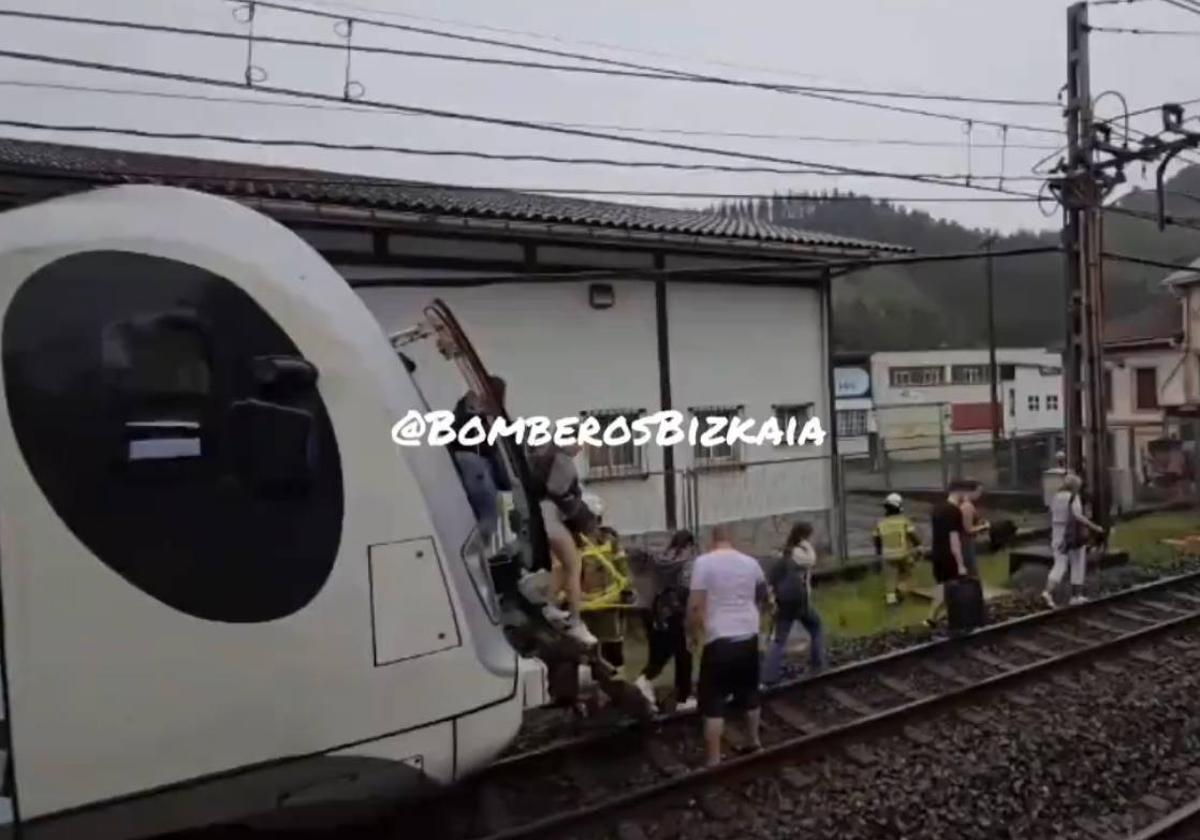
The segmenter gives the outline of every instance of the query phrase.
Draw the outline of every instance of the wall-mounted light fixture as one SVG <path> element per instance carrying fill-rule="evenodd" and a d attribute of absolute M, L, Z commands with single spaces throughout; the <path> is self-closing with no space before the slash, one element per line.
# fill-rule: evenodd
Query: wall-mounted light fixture
<path fill-rule="evenodd" d="M 615 302 L 615 293 L 613 287 L 608 284 L 591 284 L 589 287 L 589 301 L 591 308 L 599 310 L 611 308 Z"/>

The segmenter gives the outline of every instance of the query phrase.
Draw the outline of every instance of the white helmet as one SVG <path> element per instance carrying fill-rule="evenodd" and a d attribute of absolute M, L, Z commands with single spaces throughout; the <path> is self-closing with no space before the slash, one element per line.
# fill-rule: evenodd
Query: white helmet
<path fill-rule="evenodd" d="M 898 508 L 902 506 L 902 497 L 897 493 L 894 492 L 885 497 L 884 502 L 887 505 Z"/>

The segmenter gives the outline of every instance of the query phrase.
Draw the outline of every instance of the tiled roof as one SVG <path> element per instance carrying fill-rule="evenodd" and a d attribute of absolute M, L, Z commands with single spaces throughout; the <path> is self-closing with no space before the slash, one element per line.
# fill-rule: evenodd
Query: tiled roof
<path fill-rule="evenodd" d="M 1156 295 L 1150 305 L 1138 312 L 1108 323 L 1104 326 L 1104 341 L 1106 345 L 1168 340 L 1182 336 L 1183 329 L 1181 301 L 1173 296 Z"/>
<path fill-rule="evenodd" d="M 264 166 L 235 162 L 0 138 L 0 175 L 76 176 L 90 183 L 166 183 L 237 197 L 254 197 L 505 220 L 556 223 L 633 231 L 818 247 L 889 252 L 909 252 L 910 248 L 791 228 L 756 219 L 727 218 L 711 212 L 579 199 L 499 189 L 450 186 L 412 181 L 389 180 L 315 170 Z"/>

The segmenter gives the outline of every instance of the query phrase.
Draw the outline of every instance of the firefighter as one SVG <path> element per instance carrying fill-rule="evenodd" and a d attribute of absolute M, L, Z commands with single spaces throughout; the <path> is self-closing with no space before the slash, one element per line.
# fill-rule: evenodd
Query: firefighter
<path fill-rule="evenodd" d="M 585 624 L 599 642 L 599 651 L 602 658 L 620 672 L 624 665 L 623 651 L 625 612 L 633 602 L 632 578 L 627 555 L 620 545 L 619 537 L 613 529 L 601 526 L 594 537 L 581 534 L 579 551 L 582 562 L 581 585 L 583 596 L 581 615 Z M 603 508 L 594 497 L 588 500 L 593 511 Z"/>
<path fill-rule="evenodd" d="M 876 556 L 883 561 L 887 586 L 886 601 L 888 605 L 896 605 L 904 593 L 910 591 L 910 579 L 920 545 L 920 539 L 912 522 L 902 511 L 902 497 L 896 493 L 891 493 L 884 499 L 884 515 L 876 524 L 873 535 Z"/>

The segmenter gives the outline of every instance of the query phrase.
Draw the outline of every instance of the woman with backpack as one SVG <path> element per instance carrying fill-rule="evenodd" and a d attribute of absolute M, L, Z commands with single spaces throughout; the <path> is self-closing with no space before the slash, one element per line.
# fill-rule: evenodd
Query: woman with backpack
<path fill-rule="evenodd" d="M 773 639 L 766 658 L 763 675 L 764 683 L 769 686 L 779 682 L 787 641 L 794 625 L 799 622 L 810 635 L 810 666 L 815 671 L 825 667 L 825 653 L 822 623 L 812 601 L 811 576 L 817 561 L 816 552 L 810 541 L 813 529 L 808 522 L 799 522 L 793 528 L 778 560 L 769 577 L 776 602 L 776 609 Z"/>
<path fill-rule="evenodd" d="M 686 614 L 691 567 L 697 553 L 695 540 L 690 531 L 682 530 L 676 532 L 666 550 L 654 558 L 653 578 L 654 582 L 649 611 L 644 617 L 649 654 L 647 665 L 634 683 L 654 709 L 658 706 L 651 681 L 657 678 L 669 660 L 674 659 L 674 680 L 676 711 L 691 711 L 696 708 L 696 701 L 692 694 L 692 656 L 688 647 L 686 625 Z"/>
<path fill-rule="evenodd" d="M 1105 530 L 1084 515 L 1080 494 L 1082 483 L 1077 475 L 1068 473 L 1065 477 L 1061 488 L 1050 501 L 1051 525 L 1051 544 L 1054 560 L 1042 597 L 1051 610 L 1057 606 L 1053 594 L 1061 582 L 1069 565 L 1072 596 L 1069 602 L 1073 605 L 1086 601 L 1082 593 L 1086 568 L 1086 557 L 1088 541 L 1088 530 L 1101 535 Z"/>

